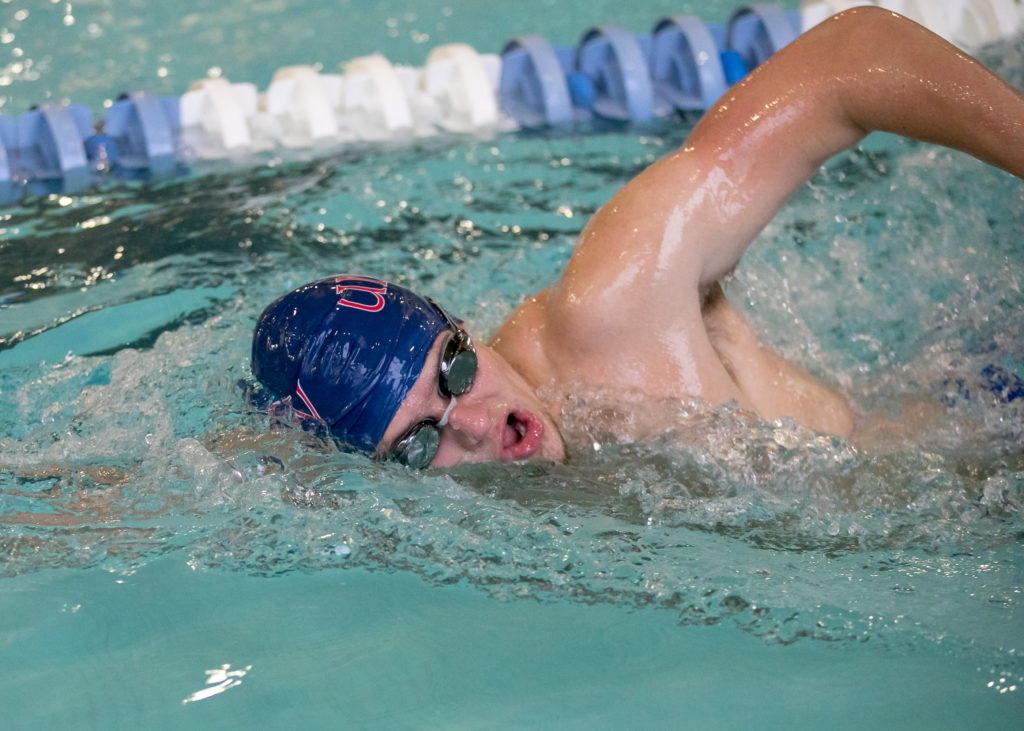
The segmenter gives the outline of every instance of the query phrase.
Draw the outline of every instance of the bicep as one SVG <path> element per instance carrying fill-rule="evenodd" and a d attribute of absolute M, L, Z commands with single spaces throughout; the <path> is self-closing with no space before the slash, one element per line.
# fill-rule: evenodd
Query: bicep
<path fill-rule="evenodd" d="M 735 267 L 745 250 L 793 192 L 813 174 L 820 162 L 795 153 L 781 154 L 778 147 L 787 143 L 787 138 L 800 136 L 795 129 L 785 135 L 776 129 L 771 140 L 733 135 L 707 127 L 678 151 L 656 163 L 632 180 L 595 214 L 583 231 L 557 290 L 571 291 L 577 298 L 612 291 L 627 296 L 630 291 L 670 299 L 701 291 Z"/>

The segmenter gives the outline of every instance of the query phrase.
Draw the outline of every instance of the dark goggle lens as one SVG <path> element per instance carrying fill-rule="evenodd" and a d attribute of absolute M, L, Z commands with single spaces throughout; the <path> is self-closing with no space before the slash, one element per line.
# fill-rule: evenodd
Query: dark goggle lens
<path fill-rule="evenodd" d="M 429 421 L 424 421 L 413 427 L 409 434 L 404 437 L 394 449 L 392 457 L 399 462 L 415 469 L 422 469 L 427 467 L 435 457 L 439 448 L 440 436 L 440 430 L 436 423 Z"/>
<path fill-rule="evenodd" d="M 450 354 L 446 352 L 441 371 L 440 382 L 443 394 L 447 396 L 459 396 L 469 391 L 474 382 L 477 369 L 477 356 L 475 350 L 466 348 L 461 339 L 453 338 L 448 347 L 456 351 Z"/>
<path fill-rule="evenodd" d="M 453 331 L 445 344 L 441 360 L 438 385 L 440 393 L 446 397 L 459 396 L 467 393 L 473 385 L 478 365 L 477 355 L 471 340 L 467 333 L 452 323 Z M 428 467 L 436 455 L 439 448 L 441 428 L 436 420 L 428 419 L 415 424 L 398 442 L 391 453 L 391 458 L 414 469 L 422 469 Z"/>

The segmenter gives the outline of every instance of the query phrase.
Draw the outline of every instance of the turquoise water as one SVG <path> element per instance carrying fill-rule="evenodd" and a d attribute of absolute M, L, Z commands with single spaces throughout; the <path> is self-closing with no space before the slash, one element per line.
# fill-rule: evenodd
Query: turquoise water
<path fill-rule="evenodd" d="M 680 144 L 691 121 L 675 120 L 641 129 L 589 127 L 570 132 L 454 138 L 208 165 L 185 177 L 141 184 L 111 182 L 86 194 L 30 198 L 0 212 L 0 704 L 10 727 L 546 727 L 1019 728 L 1024 716 L 1023 536 L 1024 408 L 981 387 L 985 366 L 1024 378 L 1021 275 L 1024 185 L 958 154 L 882 137 L 831 163 L 768 229 L 726 287 L 781 351 L 876 411 L 906 397 L 949 403 L 945 418 L 918 442 L 871 453 L 782 424 L 745 425 L 728 410 L 680 403 L 677 433 L 643 445 L 614 445 L 615 419 L 573 421 L 577 447 L 570 465 L 471 468 L 424 476 L 331 451 L 308 435 L 276 432 L 278 463 L 250 438 L 268 425 L 247 407 L 235 383 L 246 376 L 251 324 L 265 304 L 289 287 L 330 272 L 354 269 L 405 282 L 440 299 L 484 333 L 560 270 L 586 217 L 643 166 Z M 7 64 L 0 113 L 15 114 L 39 99 L 67 97 L 96 109 L 124 88 L 176 93 L 217 65 L 230 79 L 265 84 L 276 67 L 301 62 L 335 63 L 373 50 L 417 65 L 435 44 L 465 40 L 486 51 L 525 31 L 572 43 L 590 23 L 617 22 L 642 31 L 663 14 L 687 10 L 724 20 L 730 5 L 561 3 L 364 3 L 267 3 L 75 4 L 50 4 L 0 3 L 0 64 Z M 1017 39 L 984 51 L 984 59 L 1019 87 L 1024 86 L 1024 45 Z M 620 398 L 616 418 L 647 405 Z"/>

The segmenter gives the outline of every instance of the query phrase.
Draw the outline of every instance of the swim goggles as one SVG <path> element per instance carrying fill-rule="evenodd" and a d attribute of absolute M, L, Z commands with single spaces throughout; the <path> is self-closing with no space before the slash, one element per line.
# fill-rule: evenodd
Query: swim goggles
<path fill-rule="evenodd" d="M 468 393 L 474 382 L 478 365 L 476 350 L 470 337 L 442 308 L 430 301 L 446 320 L 451 329 L 443 345 L 438 376 L 438 391 L 441 396 L 451 400 L 441 419 L 427 418 L 416 423 L 397 440 L 387 456 L 412 468 L 419 469 L 429 466 L 439 450 L 441 430 L 448 422 L 448 418 L 456 403 L 456 397 Z"/>

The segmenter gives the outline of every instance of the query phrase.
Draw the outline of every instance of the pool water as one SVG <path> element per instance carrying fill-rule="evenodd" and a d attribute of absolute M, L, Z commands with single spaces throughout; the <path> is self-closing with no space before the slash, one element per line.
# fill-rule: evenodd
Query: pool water
<path fill-rule="evenodd" d="M 516 727 L 1019 728 L 1024 718 L 1024 515 L 1024 399 L 1015 396 L 1024 372 L 1022 266 L 1024 184 L 961 154 L 878 136 L 829 164 L 766 230 L 725 288 L 783 354 L 837 386 L 864 410 L 890 412 L 907 399 L 940 405 L 942 416 L 917 439 L 870 451 L 781 422 L 750 425 L 726 406 L 657 404 L 679 415 L 671 434 L 642 444 L 616 443 L 616 429 L 652 406 L 623 393 L 608 394 L 603 420 L 567 412 L 574 449 L 569 465 L 468 467 L 423 475 L 338 452 L 308 433 L 271 429 L 243 396 L 252 323 L 269 300 L 307 280 L 340 271 L 368 272 L 434 295 L 484 335 L 560 271 L 584 222 L 624 181 L 679 144 L 694 121 L 674 119 L 639 128 L 593 124 L 567 131 L 455 137 L 206 164 L 183 176 L 138 184 L 112 181 L 85 193 L 30 198 L 0 211 L 0 707 L 11 728 L 348 727 Z M 124 88 L 178 94 L 210 69 L 264 87 L 277 66 L 321 61 L 327 66 L 377 49 L 396 62 L 421 64 L 430 47 L 459 40 L 496 52 L 509 37 L 532 32 L 569 44 L 593 23 L 618 23 L 642 32 L 665 14 L 689 11 L 711 21 L 728 18 L 731 3 L 402 2 L 21 3 L 0 1 L 0 113 L 16 114 L 38 100 L 69 98 L 97 110 Z M 982 51 L 982 59 L 1019 88 L 1024 87 L 1024 41 L 1018 37 Z"/>

